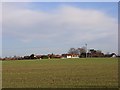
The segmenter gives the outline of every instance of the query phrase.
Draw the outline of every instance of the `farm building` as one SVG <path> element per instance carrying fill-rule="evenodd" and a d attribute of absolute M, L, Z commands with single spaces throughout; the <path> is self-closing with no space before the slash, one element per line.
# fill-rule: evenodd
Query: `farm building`
<path fill-rule="evenodd" d="M 62 54 L 62 58 L 79 58 L 79 54 Z"/>

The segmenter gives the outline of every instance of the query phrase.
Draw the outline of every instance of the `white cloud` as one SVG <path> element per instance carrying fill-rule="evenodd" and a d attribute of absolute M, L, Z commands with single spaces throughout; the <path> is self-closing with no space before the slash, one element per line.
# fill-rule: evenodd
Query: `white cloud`
<path fill-rule="evenodd" d="M 105 39 L 108 39 L 113 38 L 113 41 L 109 42 L 111 43 L 115 42 L 117 46 L 117 20 L 107 14 L 100 11 L 95 10 L 91 9 L 82 9 L 75 7 L 69 6 L 65 6 L 65 5 L 55 9 L 53 11 L 47 12 L 30 10 L 30 9 L 18 7 L 16 6 L 12 6 L 6 3 L 4 4 L 3 5 L 3 17 L 4 35 L 6 35 L 18 38 L 20 40 L 25 43 L 26 42 L 28 43 L 36 40 L 43 41 L 50 41 L 54 43 L 60 43 L 69 44 L 81 42 L 85 41 L 86 42 L 91 42 L 95 41 L 99 39 L 103 39 L 103 44 L 108 42 L 104 42 Z"/>

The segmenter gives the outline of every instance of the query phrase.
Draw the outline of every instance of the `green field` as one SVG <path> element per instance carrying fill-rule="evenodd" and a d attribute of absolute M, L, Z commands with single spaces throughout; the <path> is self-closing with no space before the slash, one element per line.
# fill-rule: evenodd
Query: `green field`
<path fill-rule="evenodd" d="M 117 87 L 118 85 L 118 59 L 116 58 L 80 58 L 78 59 L 55 59 L 31 60 L 7 61 L 3 61 L 2 64 L 2 70 L 3 68 L 2 77 L 2 87 L 5 88 L 71 88 L 90 87 Z"/>

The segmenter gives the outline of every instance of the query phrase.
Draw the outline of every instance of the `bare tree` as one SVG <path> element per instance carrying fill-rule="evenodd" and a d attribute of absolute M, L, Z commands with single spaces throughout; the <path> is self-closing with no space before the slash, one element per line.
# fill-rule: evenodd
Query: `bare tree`
<path fill-rule="evenodd" d="M 86 47 L 81 47 L 83 48 L 78 48 L 79 54 L 86 53 Z"/>
<path fill-rule="evenodd" d="M 78 49 L 72 48 L 70 48 L 68 52 L 70 54 L 79 54 L 79 53 Z"/>

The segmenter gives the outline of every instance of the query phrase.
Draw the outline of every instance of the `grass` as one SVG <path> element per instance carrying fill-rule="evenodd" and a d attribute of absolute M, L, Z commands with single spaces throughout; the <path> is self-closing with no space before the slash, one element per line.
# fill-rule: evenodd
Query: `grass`
<path fill-rule="evenodd" d="M 5 88 L 71 88 L 90 87 L 117 87 L 118 85 L 118 60 L 115 58 L 82 58 L 78 59 L 66 59 L 40 60 L 30 60 L 12 61 L 3 61 L 2 64 L 2 70 L 3 68 L 2 77 L 2 87 Z"/>

